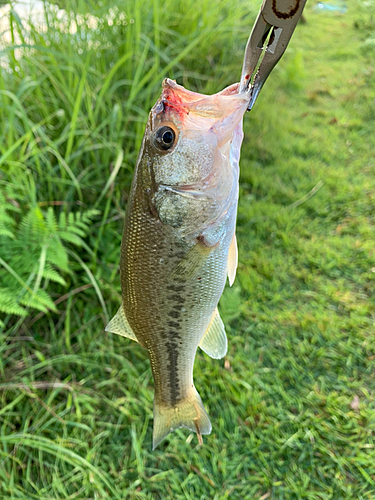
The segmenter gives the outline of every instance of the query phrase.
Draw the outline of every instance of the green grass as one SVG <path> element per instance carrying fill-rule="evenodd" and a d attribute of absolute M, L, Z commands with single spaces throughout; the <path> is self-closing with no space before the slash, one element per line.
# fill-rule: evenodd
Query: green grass
<path fill-rule="evenodd" d="M 185 2 L 184 9 L 178 2 L 124 2 L 112 19 L 120 34 L 102 23 L 89 40 L 101 41 L 96 51 L 90 49 L 84 28 L 79 38 L 52 27 L 41 37 L 33 32 L 34 48 L 27 48 L 21 61 L 7 48 L 11 72 L 2 70 L 0 80 L 0 187 L 14 209 L 6 212 L 14 222 L 5 221 L 6 229 L 19 236 L 23 217 L 36 213 L 48 225 L 48 206 L 53 208 L 55 217 L 96 209 L 88 231 L 61 243 L 68 258 L 66 267 L 50 263 L 63 281 L 52 281 L 40 272 L 42 257 L 36 257 L 36 271 L 14 268 L 33 291 L 41 290 L 55 302 L 58 313 L 28 305 L 27 316 L 2 315 L 0 372 L 0 499 L 198 499 L 375 500 L 375 232 L 375 73 L 373 40 L 375 36 L 374 4 L 355 2 L 344 16 L 313 11 L 313 3 L 306 8 L 306 24 L 298 26 L 289 49 L 266 84 L 252 112 L 245 116 L 245 138 L 242 150 L 240 199 L 238 221 L 239 268 L 234 286 L 226 290 L 219 305 L 228 332 L 229 350 L 225 360 L 215 361 L 198 351 L 194 378 L 214 427 L 200 448 L 195 437 L 182 429 L 169 436 L 155 452 L 151 452 L 153 383 L 146 352 L 136 344 L 103 331 L 106 318 L 115 312 L 121 299 L 118 268 L 122 221 L 132 174 L 149 108 L 159 95 L 161 79 L 168 74 L 195 91 L 215 92 L 239 77 L 243 48 L 259 2 L 252 1 L 250 16 L 248 2 Z M 117 24 L 122 11 L 127 12 L 128 25 Z M 54 226 L 54 239 L 62 228 Z M 0 241 L 5 249 L 7 235 Z"/>

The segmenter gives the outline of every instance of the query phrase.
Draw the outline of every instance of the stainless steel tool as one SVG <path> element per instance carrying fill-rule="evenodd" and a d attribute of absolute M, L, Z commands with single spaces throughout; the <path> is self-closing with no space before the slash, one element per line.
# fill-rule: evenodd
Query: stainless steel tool
<path fill-rule="evenodd" d="M 261 8 L 247 43 L 244 57 L 239 93 L 249 93 L 249 103 L 248 110 L 251 110 L 258 96 L 261 89 L 267 78 L 284 53 L 304 8 L 306 0 L 264 0 Z"/>

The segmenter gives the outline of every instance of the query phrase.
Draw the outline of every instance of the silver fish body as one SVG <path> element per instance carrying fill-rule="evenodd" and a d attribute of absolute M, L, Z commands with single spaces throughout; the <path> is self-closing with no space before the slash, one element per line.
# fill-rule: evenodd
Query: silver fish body
<path fill-rule="evenodd" d="M 217 358 L 225 356 L 227 345 L 224 327 L 217 310 L 217 305 L 224 288 L 227 275 L 233 282 L 237 263 L 237 252 L 235 230 L 238 194 L 239 157 L 242 138 L 242 118 L 247 106 L 247 96 L 238 94 L 238 86 L 234 85 L 213 96 L 206 96 L 188 91 L 171 80 L 165 80 L 161 97 L 151 111 L 139 156 L 127 209 L 121 251 L 121 266 L 122 306 L 105 330 L 129 337 L 139 342 L 148 352 L 155 384 L 153 445 L 154 449 L 168 433 L 183 426 L 197 433 L 198 438 L 211 432 L 211 424 L 200 397 L 193 384 L 193 364 L 198 344 L 210 356 Z"/>

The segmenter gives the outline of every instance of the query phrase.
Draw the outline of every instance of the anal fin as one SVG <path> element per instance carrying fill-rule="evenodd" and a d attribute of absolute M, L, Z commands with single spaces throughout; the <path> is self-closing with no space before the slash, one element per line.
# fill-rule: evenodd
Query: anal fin
<path fill-rule="evenodd" d="M 139 342 L 129 324 L 127 319 L 122 305 L 121 305 L 115 316 L 111 320 L 106 327 L 105 330 L 106 331 L 120 335 L 129 338 L 134 341 Z"/>
<path fill-rule="evenodd" d="M 199 345 L 202 350 L 211 357 L 215 359 L 219 359 L 224 357 L 227 351 L 227 345 L 228 347 L 227 339 L 223 322 L 220 316 L 217 308 L 216 308 L 210 323 Z"/>

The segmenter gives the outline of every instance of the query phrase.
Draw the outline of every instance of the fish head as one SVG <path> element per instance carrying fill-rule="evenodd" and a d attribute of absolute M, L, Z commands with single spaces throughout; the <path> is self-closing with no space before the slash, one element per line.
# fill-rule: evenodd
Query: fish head
<path fill-rule="evenodd" d="M 146 133 L 148 156 L 151 160 L 151 165 L 154 181 L 159 185 L 178 187 L 196 186 L 201 184 L 203 190 L 217 186 L 219 178 L 231 184 L 230 179 L 233 173 L 228 166 L 229 152 L 235 129 L 241 121 L 246 108 L 248 99 L 245 95 L 238 94 L 238 84 L 233 85 L 216 94 L 210 96 L 197 93 L 188 90 L 169 79 L 164 79 L 161 96 L 151 111 Z"/>
<path fill-rule="evenodd" d="M 157 216 L 161 222 L 175 228 L 184 237 L 194 237 L 225 217 L 234 224 L 238 194 L 239 158 L 242 136 L 242 119 L 247 107 L 249 97 L 245 94 L 238 94 L 238 84 L 233 85 L 216 94 L 209 96 L 189 91 L 172 80 L 166 79 L 163 83 L 162 93 L 150 113 L 138 162 L 135 186 L 142 191 L 153 216 Z"/>

